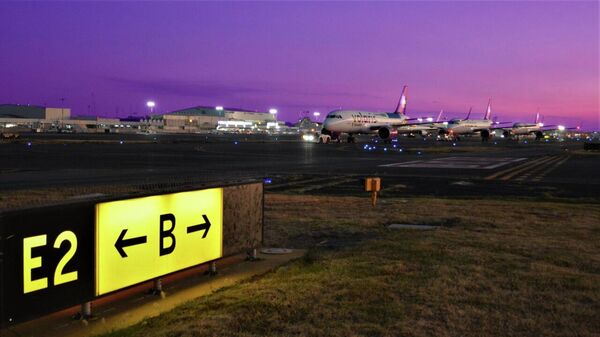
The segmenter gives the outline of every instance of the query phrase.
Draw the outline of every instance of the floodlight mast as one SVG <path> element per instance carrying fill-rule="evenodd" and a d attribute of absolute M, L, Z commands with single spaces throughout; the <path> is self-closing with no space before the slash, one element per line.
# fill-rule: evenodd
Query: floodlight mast
<path fill-rule="evenodd" d="M 153 110 L 156 105 L 157 104 L 153 101 L 147 101 L 146 105 L 150 110 L 151 115 L 153 112 Z"/>

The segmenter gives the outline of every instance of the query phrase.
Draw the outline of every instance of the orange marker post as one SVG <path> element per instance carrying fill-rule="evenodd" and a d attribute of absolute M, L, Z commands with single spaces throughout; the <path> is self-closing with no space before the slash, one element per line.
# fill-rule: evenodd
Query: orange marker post
<path fill-rule="evenodd" d="M 365 191 L 371 191 L 372 206 L 375 206 L 377 201 L 377 195 L 381 188 L 381 179 L 377 177 L 370 177 L 365 179 Z"/>

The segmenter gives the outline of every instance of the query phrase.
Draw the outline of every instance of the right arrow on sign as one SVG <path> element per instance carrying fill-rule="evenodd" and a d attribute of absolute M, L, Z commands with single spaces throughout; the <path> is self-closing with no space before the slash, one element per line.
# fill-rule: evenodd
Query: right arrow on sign
<path fill-rule="evenodd" d="M 147 240 L 146 236 L 137 237 L 128 239 L 124 239 L 126 233 L 127 233 L 128 229 L 123 229 L 114 245 L 117 250 L 123 259 L 124 258 L 128 256 L 125 252 L 123 248 L 127 247 L 140 244 L 143 244 L 147 242 Z"/>
<path fill-rule="evenodd" d="M 202 238 L 205 238 L 210 228 L 211 224 L 207 216 L 206 215 L 202 215 L 203 218 L 205 222 L 201 224 L 194 225 L 187 227 L 187 233 L 189 234 L 198 231 L 204 230 L 204 234 L 203 234 Z"/>

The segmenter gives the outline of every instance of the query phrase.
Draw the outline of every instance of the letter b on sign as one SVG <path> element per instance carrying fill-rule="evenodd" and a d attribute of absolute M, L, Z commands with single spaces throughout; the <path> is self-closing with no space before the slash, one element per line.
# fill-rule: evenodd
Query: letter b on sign
<path fill-rule="evenodd" d="M 176 239 L 172 232 L 174 231 L 176 224 L 176 220 L 174 214 L 161 214 L 160 217 L 160 241 L 159 254 L 160 256 L 167 255 L 173 252 L 176 246 Z M 165 242 L 166 238 L 170 238 L 170 245 L 165 248 Z M 169 229 L 165 229 L 165 223 L 170 221 L 171 225 Z"/>

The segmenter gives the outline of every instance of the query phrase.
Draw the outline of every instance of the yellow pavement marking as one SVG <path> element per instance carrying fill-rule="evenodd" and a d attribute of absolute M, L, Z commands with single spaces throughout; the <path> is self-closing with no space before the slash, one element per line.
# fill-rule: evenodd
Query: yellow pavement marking
<path fill-rule="evenodd" d="M 543 171 L 551 165 L 561 160 L 562 156 L 555 156 L 553 159 L 546 162 L 542 165 L 537 166 L 521 175 L 517 178 L 515 180 L 519 181 L 523 181 L 527 179 L 532 176 L 536 175 Z"/>
<path fill-rule="evenodd" d="M 553 165 L 549 167 L 544 171 L 537 175 L 532 181 L 539 181 L 545 176 L 564 163 L 572 156 L 568 155 L 561 160 L 557 162 Z"/>
<path fill-rule="evenodd" d="M 514 171 L 520 170 L 522 168 L 527 168 L 531 166 L 534 166 L 543 161 L 547 160 L 549 158 L 546 156 L 539 158 L 522 164 L 517 166 L 511 167 L 507 169 L 497 172 L 488 176 L 483 179 L 487 180 L 491 180 Z"/>
<path fill-rule="evenodd" d="M 534 169 L 539 166 L 537 165 L 542 165 L 546 164 L 555 160 L 555 157 L 550 157 L 540 161 L 536 162 L 536 163 L 531 165 L 509 173 L 501 177 L 500 180 L 505 180 L 503 181 L 509 180 L 515 176 L 530 169 Z"/>

